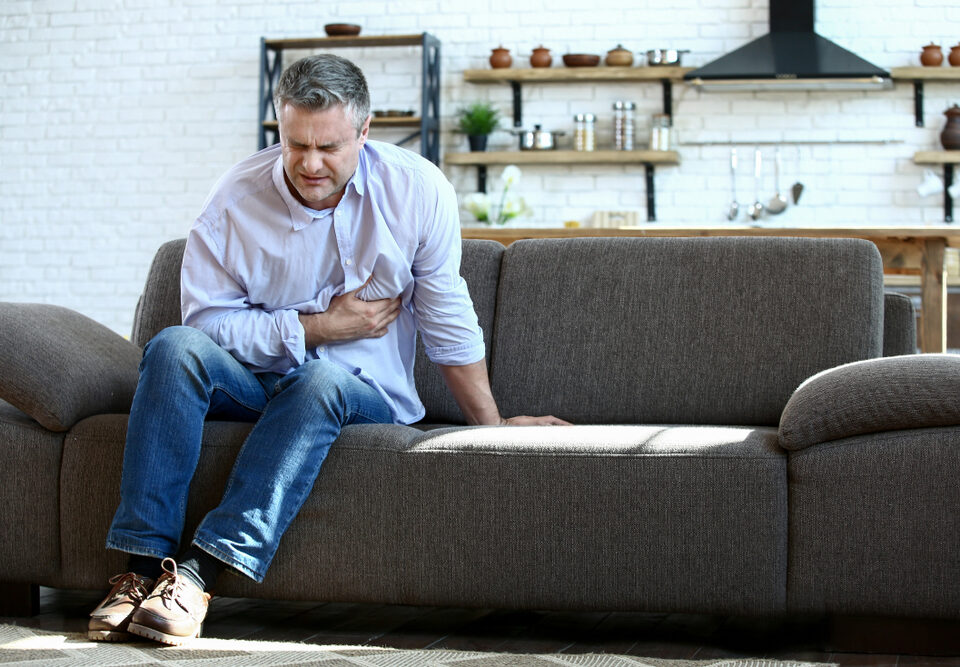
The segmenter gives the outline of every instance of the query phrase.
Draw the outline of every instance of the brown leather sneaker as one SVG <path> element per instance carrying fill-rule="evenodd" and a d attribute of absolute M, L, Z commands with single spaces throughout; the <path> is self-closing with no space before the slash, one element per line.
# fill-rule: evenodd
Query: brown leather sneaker
<path fill-rule="evenodd" d="M 134 638 L 127 631 L 128 625 L 134 612 L 147 597 L 154 584 L 153 580 L 142 577 L 134 573 L 130 572 L 112 577 L 109 582 L 113 587 L 107 596 L 90 614 L 91 618 L 88 625 L 88 639 L 95 641 L 107 641 L 111 642 L 128 641 Z"/>
<path fill-rule="evenodd" d="M 162 564 L 165 573 L 158 581 L 156 586 L 147 598 L 135 611 L 128 626 L 128 632 L 169 645 L 181 645 L 188 640 L 199 636 L 202 624 L 207 612 L 211 595 L 203 591 L 194 584 L 178 574 L 176 562 L 171 558 L 166 558 Z"/>

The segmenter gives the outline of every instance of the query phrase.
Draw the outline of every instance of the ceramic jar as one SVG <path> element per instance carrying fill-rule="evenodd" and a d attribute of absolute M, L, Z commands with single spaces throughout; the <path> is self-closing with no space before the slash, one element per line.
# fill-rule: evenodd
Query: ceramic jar
<path fill-rule="evenodd" d="M 960 67 L 960 42 L 958 44 L 952 47 L 948 58 L 950 65 L 956 67 Z"/>
<path fill-rule="evenodd" d="M 634 60 L 633 53 L 625 48 L 619 43 L 617 47 L 608 51 L 605 60 L 605 64 L 608 66 L 628 66 L 632 65 Z"/>
<path fill-rule="evenodd" d="M 552 63 L 552 57 L 549 49 L 541 45 L 538 47 L 533 49 L 530 59 L 530 66 L 536 68 L 543 68 L 550 67 Z"/>
<path fill-rule="evenodd" d="M 509 68 L 512 63 L 512 58 L 509 50 L 501 46 L 493 49 L 489 61 L 492 68 Z"/>
<path fill-rule="evenodd" d="M 920 61 L 923 66 L 938 66 L 942 64 L 943 60 L 943 54 L 940 46 L 932 43 L 924 46 L 920 56 Z"/>
<path fill-rule="evenodd" d="M 955 104 L 944 112 L 947 119 L 946 125 L 940 136 L 941 142 L 945 150 L 960 150 L 960 106 Z"/>

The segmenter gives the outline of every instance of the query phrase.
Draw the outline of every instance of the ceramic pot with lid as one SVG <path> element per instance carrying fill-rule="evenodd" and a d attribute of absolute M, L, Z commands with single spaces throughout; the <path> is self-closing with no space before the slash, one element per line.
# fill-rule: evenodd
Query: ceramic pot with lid
<path fill-rule="evenodd" d="M 617 47 L 608 51 L 605 60 L 605 64 L 608 66 L 629 66 L 633 64 L 634 58 L 633 53 L 622 46 L 622 44 L 618 44 Z"/>
<path fill-rule="evenodd" d="M 960 42 L 958 44 L 952 47 L 948 59 L 950 65 L 956 67 L 960 67 Z"/>
<path fill-rule="evenodd" d="M 512 63 L 512 57 L 509 50 L 501 46 L 492 49 L 491 55 L 489 61 L 492 68 L 509 68 Z"/>
<path fill-rule="evenodd" d="M 549 49 L 541 45 L 536 48 L 534 48 L 530 57 L 530 66 L 536 68 L 543 68 L 550 67 L 552 63 L 552 57 Z"/>
<path fill-rule="evenodd" d="M 923 66 L 939 66 L 943 61 L 943 54 L 940 46 L 932 43 L 923 47 L 920 57 L 920 61 Z"/>

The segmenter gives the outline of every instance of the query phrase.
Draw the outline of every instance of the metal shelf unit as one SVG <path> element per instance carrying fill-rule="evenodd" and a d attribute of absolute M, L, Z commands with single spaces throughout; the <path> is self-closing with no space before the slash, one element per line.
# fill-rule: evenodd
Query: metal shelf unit
<path fill-rule="evenodd" d="M 392 128 L 409 127 L 418 129 L 397 143 L 403 144 L 420 137 L 420 153 L 435 164 L 439 164 L 440 154 L 440 40 L 428 33 L 412 35 L 356 36 L 290 39 L 261 39 L 260 77 L 258 111 L 258 133 L 260 150 L 279 141 L 279 137 L 273 102 L 273 94 L 283 68 L 283 51 L 288 50 L 325 50 L 349 47 L 374 47 L 421 46 L 421 108 L 419 116 L 396 118 L 374 118 L 371 123 L 372 127 Z"/>

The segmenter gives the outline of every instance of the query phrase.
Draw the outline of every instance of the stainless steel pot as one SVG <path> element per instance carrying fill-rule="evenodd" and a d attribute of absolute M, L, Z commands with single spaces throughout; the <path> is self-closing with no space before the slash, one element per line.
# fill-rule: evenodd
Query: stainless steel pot
<path fill-rule="evenodd" d="M 535 125 L 533 130 L 514 130 L 513 132 L 519 136 L 519 146 L 520 150 L 553 150 L 557 148 L 557 137 L 562 136 L 565 132 L 554 132 L 542 130 L 540 125 Z"/>
<path fill-rule="evenodd" d="M 665 49 L 653 49 L 646 52 L 647 60 L 648 65 L 653 66 L 680 65 L 682 54 L 690 52 L 689 50 Z"/>

